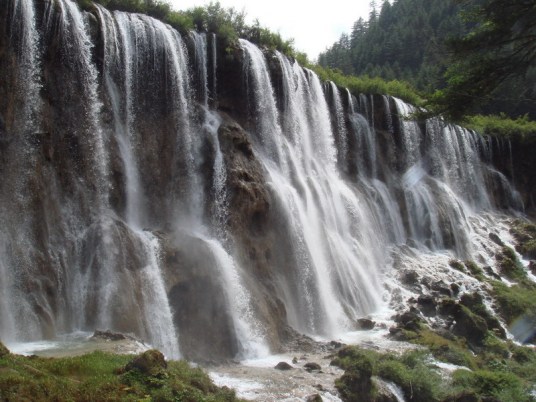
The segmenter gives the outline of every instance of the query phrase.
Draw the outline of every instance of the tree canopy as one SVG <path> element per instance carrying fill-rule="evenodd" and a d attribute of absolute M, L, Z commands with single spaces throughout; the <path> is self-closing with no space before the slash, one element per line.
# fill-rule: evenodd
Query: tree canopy
<path fill-rule="evenodd" d="M 471 112 L 480 111 L 491 103 L 505 101 L 512 102 L 519 101 L 519 93 L 512 94 L 512 89 L 520 91 L 523 102 L 532 103 L 532 108 L 536 107 L 536 35 L 536 2 L 532 0 L 456 0 L 462 7 L 464 19 L 473 27 L 466 36 L 449 41 L 453 54 L 453 63 L 447 72 L 447 86 L 434 94 L 432 101 L 438 111 L 451 118 L 458 119 Z M 516 80 L 522 82 L 519 88 L 515 88 Z"/>

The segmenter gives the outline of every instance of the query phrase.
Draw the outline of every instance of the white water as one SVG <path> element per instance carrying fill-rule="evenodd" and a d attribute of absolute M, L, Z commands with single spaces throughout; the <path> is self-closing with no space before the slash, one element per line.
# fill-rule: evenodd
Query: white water
<path fill-rule="evenodd" d="M 514 191 L 504 176 L 484 163 L 490 160 L 488 139 L 438 120 L 428 120 L 424 128 L 404 118 L 415 110 L 398 99 L 348 95 L 345 104 L 333 82 L 326 91 L 316 75 L 276 52 L 272 61 L 282 69 L 278 103 L 264 53 L 251 43 L 240 40 L 245 62 L 244 69 L 254 157 L 262 166 L 270 196 L 270 213 L 278 214 L 278 230 L 289 240 L 282 252 L 290 260 L 283 266 L 271 266 L 268 279 L 254 277 L 255 267 L 239 266 L 227 224 L 230 206 L 226 160 L 218 132 L 225 117 L 209 107 L 217 97 L 215 38 L 193 32 L 187 39 L 194 48 L 190 60 L 182 37 L 167 25 L 146 16 L 97 9 L 103 43 L 102 55 L 96 57 L 87 17 L 71 0 L 62 0 L 46 9 L 44 45 L 52 43 L 61 50 L 60 70 L 67 75 L 66 94 L 78 100 L 55 110 L 63 119 L 54 122 L 53 145 L 72 140 L 72 161 L 56 173 L 54 154 L 46 161 L 28 146 L 30 157 L 10 166 L 17 177 L 2 184 L 1 224 L 10 229 L 0 237 L 0 339 L 35 339 L 78 330 L 111 329 L 134 333 L 174 358 L 180 356 L 178 341 L 181 328 L 176 328 L 168 294 L 172 286 L 165 275 L 163 240 L 184 232 L 205 244 L 215 260 L 212 273 L 223 290 L 217 313 L 229 313 L 241 359 L 267 355 L 270 330 L 258 310 L 275 301 L 283 303 L 287 322 L 298 331 L 320 338 L 354 336 L 355 319 L 365 316 L 380 317 L 415 295 L 400 288 L 395 270 L 410 268 L 427 275 L 444 275 L 445 280 L 462 281 L 466 289 L 477 289 L 479 284 L 447 267 L 450 258 L 470 258 L 486 264 L 494 263 L 488 233 L 496 199 L 500 196 L 508 207 L 519 208 Z M 32 134 L 40 127 L 38 95 L 44 75 L 39 62 L 40 46 L 32 0 L 11 0 L 15 14 L 22 23 L 19 36 L 28 52 L 18 52 L 21 76 L 28 78 L 19 86 L 29 94 L 14 125 L 20 132 Z M 374 102 L 382 102 L 385 122 L 381 130 L 374 127 Z M 269 282 L 274 292 L 261 301 L 257 280 Z M 14 200 L 22 213 L 16 216 L 9 210 Z M 189 253 L 178 245 L 173 258 Z M 492 194 L 488 183 L 493 182 L 502 194 Z M 31 198 L 34 188 L 48 195 Z M 183 272 L 172 272 L 181 280 Z"/>
<path fill-rule="evenodd" d="M 296 329 L 311 334 L 329 336 L 351 329 L 351 320 L 367 314 L 379 306 L 381 256 L 374 253 L 372 245 L 376 236 L 373 231 L 374 223 L 367 218 L 372 214 L 359 201 L 361 194 L 346 184 L 340 177 L 336 168 L 336 152 L 327 103 L 317 77 L 278 54 L 286 85 L 283 90 L 287 106 L 285 128 L 294 130 L 290 135 L 283 134 L 275 108 L 275 101 L 264 57 L 260 51 L 248 42 L 240 41 L 248 60 L 248 82 L 254 88 L 263 88 L 254 92 L 253 100 L 260 122 L 256 132 L 263 138 L 277 138 L 273 142 L 261 141 L 256 148 L 269 175 L 271 186 L 287 222 L 295 253 L 300 260 L 299 277 L 294 280 L 287 278 L 280 285 L 284 292 L 289 321 Z M 267 119 L 271 124 L 262 124 Z M 378 269 L 365 269 L 372 266 Z"/>

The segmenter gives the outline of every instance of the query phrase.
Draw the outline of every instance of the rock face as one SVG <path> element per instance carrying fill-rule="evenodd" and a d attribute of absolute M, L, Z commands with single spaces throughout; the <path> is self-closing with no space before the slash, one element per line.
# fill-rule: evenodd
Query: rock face
<path fill-rule="evenodd" d="M 195 33 L 182 36 L 168 26 L 149 17 L 93 8 L 91 13 L 83 12 L 70 0 L 4 0 L 0 6 L 0 224 L 5 228 L 0 235 L 0 339 L 35 340 L 73 331 L 103 328 L 134 335 L 172 358 L 219 361 L 277 351 L 311 347 L 313 341 L 302 333 L 327 337 L 353 325 L 382 305 L 382 274 L 388 259 L 385 251 L 394 245 L 409 244 L 418 252 L 448 250 L 464 260 L 470 252 L 468 215 L 475 211 L 517 207 L 509 183 L 488 165 L 489 141 L 466 130 L 437 121 L 417 122 L 404 119 L 414 108 L 397 99 L 379 95 L 354 95 L 332 84 L 324 85 L 315 74 L 280 54 L 263 50 L 243 40 L 228 49 L 210 35 Z M 453 288 L 444 282 L 425 283 L 409 269 L 401 281 L 415 289 L 429 287 L 435 295 L 450 296 Z M 433 317 L 438 303 L 423 297 L 417 302 L 422 313 Z M 416 312 L 399 318 L 404 328 L 419 326 Z M 481 322 L 462 312 L 459 319 L 480 328 Z M 366 375 L 358 386 L 365 390 L 371 383 Z M 374 323 L 361 320 L 360 325 L 370 329 Z M 496 164 L 510 173 L 504 160 Z"/>

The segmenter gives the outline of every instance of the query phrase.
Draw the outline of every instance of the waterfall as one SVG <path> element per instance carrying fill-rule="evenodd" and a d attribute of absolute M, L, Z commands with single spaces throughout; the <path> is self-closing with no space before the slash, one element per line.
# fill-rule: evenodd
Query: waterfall
<path fill-rule="evenodd" d="M 381 257 L 372 252 L 373 248 L 368 242 L 376 238 L 373 229 L 375 224 L 367 218 L 372 214 L 359 203 L 360 194 L 345 183 L 338 174 L 335 164 L 335 143 L 330 121 L 327 101 L 318 79 L 315 75 L 290 62 L 282 54 L 277 54 L 283 73 L 283 93 L 287 100 L 285 130 L 291 130 L 290 136 L 283 132 L 274 110 L 275 106 L 273 91 L 264 57 L 258 49 L 246 41 L 240 41 L 248 59 L 248 83 L 255 88 L 264 88 L 254 92 L 253 103 L 259 120 L 271 120 L 271 126 L 262 124 L 257 129 L 262 137 L 277 138 L 277 143 L 260 142 L 258 146 L 262 161 L 269 174 L 271 185 L 287 222 L 295 253 L 301 261 L 297 279 L 288 278 L 284 285 L 287 307 L 292 325 L 307 333 L 329 335 L 351 328 L 350 320 L 371 312 L 378 305 L 379 271 L 367 270 L 368 266 L 381 267 Z M 285 162 L 279 164 L 282 157 Z"/>
<path fill-rule="evenodd" d="M 108 10 L 97 4 L 90 13 L 81 11 L 73 0 L 55 0 L 37 7 L 37 0 L 6 0 L 0 7 L 0 16 L 6 15 L 7 45 L 0 60 L 0 84 L 9 96 L 0 101 L 0 224 L 0 339 L 7 342 L 51 339 L 68 332 L 107 329 L 134 334 L 174 358 L 225 359 L 258 357 L 281 349 L 291 330 L 328 340 L 356 328 L 357 319 L 380 311 L 389 299 L 385 284 L 394 260 L 407 251 L 415 260 L 430 253 L 475 260 L 482 251 L 474 242 L 480 217 L 499 210 L 522 210 L 521 198 L 504 175 L 491 165 L 491 140 L 436 118 L 417 123 L 409 118 L 416 109 L 399 99 L 377 95 L 353 94 L 331 82 L 323 85 L 317 75 L 279 52 L 263 51 L 245 39 L 229 52 L 218 51 L 214 34 L 192 32 L 183 36 L 165 23 L 144 15 Z"/>

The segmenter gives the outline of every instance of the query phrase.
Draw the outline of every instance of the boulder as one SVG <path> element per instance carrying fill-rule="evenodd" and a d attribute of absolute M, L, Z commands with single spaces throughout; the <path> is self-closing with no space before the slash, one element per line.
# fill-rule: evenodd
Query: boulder
<path fill-rule="evenodd" d="M 536 260 L 531 260 L 528 267 L 530 271 L 531 271 L 533 275 L 536 275 Z"/>
<path fill-rule="evenodd" d="M 489 235 L 490 240 L 491 240 L 498 245 L 502 247 L 504 246 L 504 242 L 500 239 L 498 235 L 492 232 L 490 232 Z"/>
<path fill-rule="evenodd" d="M 102 331 L 100 330 L 96 330 L 90 339 L 93 340 L 115 341 L 126 340 L 132 340 L 133 338 L 129 336 L 117 332 L 113 332 L 109 330 Z"/>
<path fill-rule="evenodd" d="M 361 318 L 357 320 L 357 329 L 364 330 L 370 330 L 374 328 L 376 324 L 373 320 L 366 318 Z"/>
<path fill-rule="evenodd" d="M 318 394 L 315 394 L 311 395 L 306 398 L 306 402 L 321 402 L 323 401 L 322 397 Z"/>
<path fill-rule="evenodd" d="M 321 370 L 321 366 L 317 363 L 313 362 L 309 362 L 304 365 L 304 367 L 305 369 L 310 372 L 315 371 L 319 371 Z"/>
<path fill-rule="evenodd" d="M 284 371 L 293 369 L 293 368 L 289 363 L 285 362 L 279 362 L 274 368 L 278 370 L 280 370 Z"/>
<path fill-rule="evenodd" d="M 484 339 L 487 334 L 488 326 L 485 320 L 481 317 L 473 313 L 466 307 L 462 305 L 458 305 L 454 312 L 453 316 L 456 322 L 453 328 L 453 332 L 454 334 L 465 338 L 468 342 L 474 346 L 481 346 Z"/>
<path fill-rule="evenodd" d="M 163 354 L 157 350 L 153 349 L 145 352 L 136 357 L 130 362 L 125 366 L 125 371 L 129 371 L 136 370 L 146 375 L 158 375 L 167 368 L 167 363 Z"/>
<path fill-rule="evenodd" d="M 435 316 L 437 313 L 436 306 L 437 308 L 437 302 L 436 300 L 433 296 L 429 295 L 420 295 L 418 298 L 417 302 L 422 313 L 427 316 Z"/>

